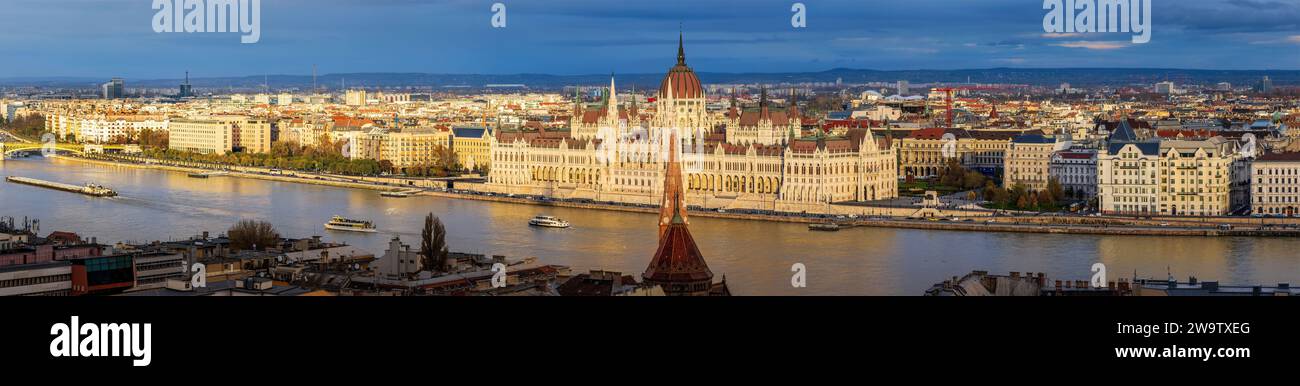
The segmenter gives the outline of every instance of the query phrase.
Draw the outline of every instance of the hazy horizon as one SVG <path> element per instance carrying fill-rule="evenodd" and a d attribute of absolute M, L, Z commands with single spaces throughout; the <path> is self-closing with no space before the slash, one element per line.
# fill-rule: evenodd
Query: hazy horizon
<path fill-rule="evenodd" d="M 488 75 L 527 74 L 569 75 L 662 72 L 674 63 L 679 29 L 684 32 L 687 62 L 701 73 L 807 73 L 842 68 L 900 71 L 905 70 L 1113 68 L 1236 70 L 1300 70 L 1300 3 L 1251 0 L 1153 2 L 1152 39 L 1146 44 L 1130 43 L 1131 33 L 1045 33 L 1042 2 L 1010 0 L 965 1 L 917 0 L 905 3 L 838 0 L 806 3 L 806 28 L 792 28 L 792 1 L 723 1 L 707 2 L 672 0 L 651 3 L 613 3 L 590 0 L 536 2 L 500 0 L 506 7 L 506 28 L 492 28 L 492 2 L 461 0 L 433 1 L 407 0 L 290 0 L 261 2 L 258 42 L 242 45 L 239 33 L 156 33 L 152 0 L 14 0 L 0 17 L 0 49 L 18 59 L 0 62 L 0 78 L 105 77 L 117 76 L 133 79 L 180 79 L 188 69 L 195 78 L 244 77 L 265 74 L 309 74 L 314 63 L 322 74 L 377 73 L 477 74 Z"/>

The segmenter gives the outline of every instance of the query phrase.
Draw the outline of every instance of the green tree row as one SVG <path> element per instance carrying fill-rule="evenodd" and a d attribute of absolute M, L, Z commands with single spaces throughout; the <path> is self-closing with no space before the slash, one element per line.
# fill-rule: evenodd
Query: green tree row
<path fill-rule="evenodd" d="M 1059 182 L 1056 178 L 1050 178 L 1046 189 L 1039 191 L 1033 191 L 1020 184 L 1016 184 L 1009 189 L 997 186 L 991 181 L 987 181 L 983 191 L 984 200 L 989 201 L 991 207 L 1002 209 L 1029 210 L 1034 211 L 1055 211 L 1060 209 L 1062 205 L 1066 203 L 1069 198 Z"/>

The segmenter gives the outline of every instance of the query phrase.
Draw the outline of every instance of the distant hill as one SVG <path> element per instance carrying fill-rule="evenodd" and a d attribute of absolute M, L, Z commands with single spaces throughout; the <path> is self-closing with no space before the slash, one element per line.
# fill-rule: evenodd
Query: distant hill
<path fill-rule="evenodd" d="M 834 82 L 838 79 L 848 83 L 909 81 L 909 83 L 956 82 L 1025 84 L 1054 87 L 1062 83 L 1069 83 L 1074 86 L 1122 85 L 1148 85 L 1167 80 L 1180 84 L 1209 84 L 1226 81 L 1236 86 L 1257 85 L 1264 76 L 1269 76 L 1276 86 L 1300 85 L 1300 70 L 1207 70 L 1095 68 L 1028 69 L 1004 68 L 952 70 L 907 70 L 891 71 L 839 68 L 818 72 L 766 73 L 734 73 L 700 72 L 699 77 L 705 84 L 809 82 Z M 608 74 L 577 75 L 517 74 L 349 73 L 320 75 L 317 79 L 319 85 L 337 90 L 346 82 L 347 87 L 457 87 L 481 88 L 490 84 L 521 84 L 533 89 L 553 89 L 574 85 L 595 86 L 608 84 Z M 313 83 L 310 75 L 261 75 L 238 77 L 194 78 L 190 82 L 197 88 L 259 88 L 265 83 L 272 89 L 309 89 Z M 52 77 L 48 78 L 0 78 L 0 86 L 89 87 L 108 80 L 79 77 Z M 620 88 L 658 89 L 663 73 L 616 74 Z M 135 80 L 127 78 L 127 88 L 170 88 L 182 83 L 181 79 Z"/>

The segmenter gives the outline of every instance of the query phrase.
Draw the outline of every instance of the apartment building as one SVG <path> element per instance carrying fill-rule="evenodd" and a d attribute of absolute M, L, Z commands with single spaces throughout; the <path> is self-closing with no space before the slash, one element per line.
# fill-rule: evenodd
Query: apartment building
<path fill-rule="evenodd" d="M 1097 166 L 1097 150 L 1080 149 L 1060 151 L 1053 153 L 1049 168 L 1049 176 L 1056 179 L 1069 196 L 1085 199 L 1089 199 L 1096 196 L 1098 171 Z"/>
<path fill-rule="evenodd" d="M 1295 152 L 1267 154 L 1257 157 L 1251 165 L 1251 192 L 1250 197 L 1253 214 L 1266 215 L 1278 215 L 1295 216 L 1300 214 L 1300 153 Z"/>
<path fill-rule="evenodd" d="M 177 150 L 208 154 L 224 154 L 234 150 L 234 132 L 232 123 L 204 120 L 175 119 L 170 122 L 169 129 L 169 148 Z"/>
<path fill-rule="evenodd" d="M 1017 136 L 1013 138 L 1007 148 L 1004 159 L 1003 186 L 1008 188 L 1019 185 L 1031 191 L 1046 191 L 1050 175 L 1049 171 L 1053 153 L 1058 149 L 1057 138 L 1035 134 Z"/>

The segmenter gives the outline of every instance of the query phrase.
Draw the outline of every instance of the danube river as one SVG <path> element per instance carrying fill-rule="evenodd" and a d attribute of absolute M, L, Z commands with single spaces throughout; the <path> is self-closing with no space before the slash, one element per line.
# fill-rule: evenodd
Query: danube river
<path fill-rule="evenodd" d="M 536 256 L 541 262 L 571 266 L 577 272 L 600 268 L 640 275 L 656 249 L 656 216 L 649 214 L 547 207 L 430 197 L 384 198 L 374 191 L 226 177 L 195 179 L 178 172 L 90 165 L 72 161 L 35 157 L 0 162 L 0 174 L 79 184 L 95 182 L 117 189 L 120 197 L 98 198 L 0 181 L 0 215 L 41 219 L 41 234 L 57 230 L 71 231 L 104 243 L 183 239 L 206 231 L 219 235 L 242 217 L 269 221 L 286 237 L 324 236 L 325 240 L 350 243 L 380 255 L 393 234 L 416 247 L 423 216 L 432 211 L 447 225 L 449 246 L 455 251 L 503 255 L 513 258 Z M 989 233 L 869 228 L 856 228 L 835 232 L 809 232 L 806 225 L 693 217 L 690 230 L 716 277 L 726 277 L 735 295 L 919 295 L 932 284 L 973 270 L 1045 272 L 1051 278 L 1088 280 L 1094 262 L 1106 263 L 1110 280 L 1134 275 L 1165 278 L 1167 271 L 1184 281 L 1189 276 L 1231 284 L 1300 283 L 1300 239 L 1165 237 Z M 373 220 L 381 231 L 373 235 L 323 231 L 322 224 L 334 215 Z M 553 214 L 574 223 L 573 228 L 559 230 L 528 227 L 527 220 L 537 214 Z M 807 266 L 807 288 L 791 287 L 791 266 L 797 262 Z"/>

